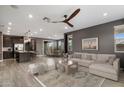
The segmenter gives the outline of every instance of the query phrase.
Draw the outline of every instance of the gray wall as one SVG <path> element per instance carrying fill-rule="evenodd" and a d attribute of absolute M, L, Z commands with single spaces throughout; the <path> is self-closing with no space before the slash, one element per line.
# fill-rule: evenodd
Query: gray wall
<path fill-rule="evenodd" d="M 36 50 L 38 55 L 43 55 L 43 39 L 36 39 Z"/>
<path fill-rule="evenodd" d="M 3 44 L 2 39 L 2 32 L 0 32 L 0 60 L 3 60 L 2 56 L 3 58 L 2 54 L 3 56 L 2 49 L 3 45 L 2 42 Z"/>
<path fill-rule="evenodd" d="M 44 43 L 43 45 L 44 41 L 45 40 L 51 40 L 53 39 L 40 38 L 35 38 L 36 40 L 36 47 L 37 55 L 44 55 Z"/>
<path fill-rule="evenodd" d="M 114 26 L 124 24 L 124 19 L 120 19 L 122 20 L 119 20 L 103 24 L 87 28 L 76 31 L 74 31 L 69 33 L 65 33 L 65 35 L 72 34 L 73 36 L 73 52 L 83 52 L 98 53 L 114 53 Z M 82 44 L 82 39 L 87 38 L 95 38 L 93 37 L 98 37 L 99 39 L 99 50 L 97 51 L 93 51 L 91 50 L 87 51 L 83 51 L 82 49 L 81 42 Z M 119 53 L 118 52 L 117 57 L 121 58 L 121 67 L 124 67 L 124 53 Z"/>

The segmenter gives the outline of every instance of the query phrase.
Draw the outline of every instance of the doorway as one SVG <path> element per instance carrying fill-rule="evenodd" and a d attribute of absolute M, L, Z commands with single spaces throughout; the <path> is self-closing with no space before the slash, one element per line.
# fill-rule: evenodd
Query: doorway
<path fill-rule="evenodd" d="M 61 56 L 64 50 L 63 47 L 64 49 L 64 42 L 57 40 L 44 40 L 43 44 L 44 54 L 44 55 L 49 56 Z"/>

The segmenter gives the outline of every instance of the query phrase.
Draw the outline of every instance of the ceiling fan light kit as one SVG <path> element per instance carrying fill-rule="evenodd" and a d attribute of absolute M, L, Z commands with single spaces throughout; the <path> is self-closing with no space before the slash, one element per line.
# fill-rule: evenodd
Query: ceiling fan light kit
<path fill-rule="evenodd" d="M 75 17 L 80 11 L 80 8 L 76 9 L 68 18 L 68 15 L 64 15 L 64 18 L 66 18 L 62 21 L 51 21 L 50 18 L 46 17 L 43 18 L 43 20 L 49 23 L 61 23 L 61 22 L 65 23 L 71 27 L 74 27 L 74 25 L 69 22 L 69 21 Z"/>

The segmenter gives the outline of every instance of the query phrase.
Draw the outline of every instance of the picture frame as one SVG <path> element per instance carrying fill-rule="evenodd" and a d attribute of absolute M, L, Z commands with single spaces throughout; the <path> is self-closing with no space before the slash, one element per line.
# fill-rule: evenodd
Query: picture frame
<path fill-rule="evenodd" d="M 98 50 L 98 37 L 94 38 L 90 38 L 82 39 L 82 50 Z"/>

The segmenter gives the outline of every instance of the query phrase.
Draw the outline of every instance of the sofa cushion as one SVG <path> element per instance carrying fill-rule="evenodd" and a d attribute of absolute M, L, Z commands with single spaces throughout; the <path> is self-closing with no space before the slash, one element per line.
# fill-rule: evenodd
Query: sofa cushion
<path fill-rule="evenodd" d="M 78 64 L 84 66 L 89 67 L 89 65 L 90 65 L 95 61 L 91 60 L 87 60 L 83 59 L 72 58 L 71 60 L 75 62 L 78 62 Z"/>
<path fill-rule="evenodd" d="M 95 61 L 91 60 L 88 60 L 82 59 L 84 60 L 77 60 L 80 62 L 92 63 Z"/>
<path fill-rule="evenodd" d="M 88 67 L 93 63 L 93 60 L 87 60 L 83 59 L 85 60 L 80 60 L 79 59 L 78 64 L 83 66 Z"/>
<path fill-rule="evenodd" d="M 69 59 L 74 62 L 78 62 L 82 60 L 83 59 L 74 58 Z"/>
<path fill-rule="evenodd" d="M 96 54 L 87 53 L 86 55 L 86 59 L 91 60 L 96 60 Z"/>
<path fill-rule="evenodd" d="M 88 53 L 82 53 L 81 59 L 86 59 L 86 54 Z"/>
<path fill-rule="evenodd" d="M 86 55 L 86 59 L 88 60 L 92 60 L 92 55 Z"/>
<path fill-rule="evenodd" d="M 108 62 L 110 56 L 111 57 L 117 57 L 115 55 L 109 54 L 97 54 L 97 58 L 96 61 L 99 62 L 104 62 L 102 63 L 107 62 Z"/>
<path fill-rule="evenodd" d="M 80 60 L 82 55 L 79 53 L 74 53 L 72 57 L 75 58 L 79 58 Z"/>
<path fill-rule="evenodd" d="M 28 72 L 30 72 L 32 74 L 44 74 L 47 70 L 48 72 L 48 67 L 46 63 L 36 63 L 34 64 L 30 64 L 29 67 Z"/>
<path fill-rule="evenodd" d="M 89 67 L 89 69 L 93 69 L 104 72 L 112 74 L 117 74 L 117 72 L 113 67 L 112 65 L 108 64 L 91 64 Z"/>

